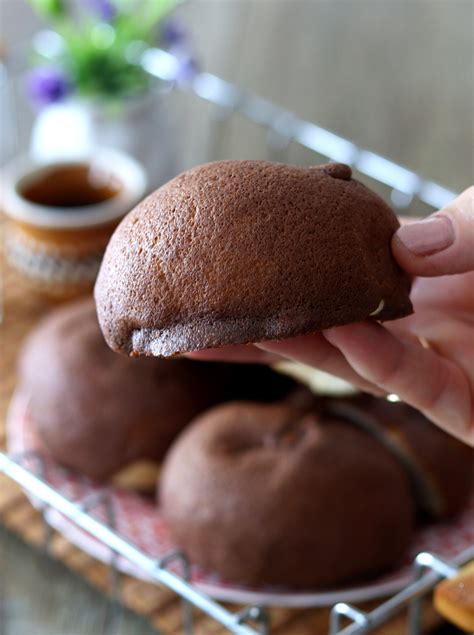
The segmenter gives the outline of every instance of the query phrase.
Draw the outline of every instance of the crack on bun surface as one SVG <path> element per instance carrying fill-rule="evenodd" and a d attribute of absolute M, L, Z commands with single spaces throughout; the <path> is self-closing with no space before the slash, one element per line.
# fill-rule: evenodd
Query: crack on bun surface
<path fill-rule="evenodd" d="M 358 582 L 397 565 L 405 555 L 417 523 L 445 521 L 464 510 L 472 490 L 472 450 L 436 427 L 420 413 L 403 403 L 393 404 L 366 394 L 344 398 L 312 397 L 306 394 L 306 398 L 269 404 L 234 402 L 216 407 L 199 416 L 178 438 L 167 455 L 160 482 L 160 504 L 173 538 L 194 563 L 230 582 L 254 586 L 275 585 L 290 589 L 326 588 L 351 581 Z M 419 481 L 425 500 L 416 495 L 413 478 Z"/>
<path fill-rule="evenodd" d="M 403 556 L 412 537 L 415 517 L 414 503 L 406 474 L 389 452 L 368 434 L 338 419 L 296 409 L 286 403 L 265 405 L 241 402 L 227 404 L 208 411 L 196 420 L 178 439 L 167 455 L 160 482 L 160 505 L 173 539 L 195 564 L 216 573 L 226 581 L 253 586 L 270 585 L 293 589 L 329 588 L 340 583 L 374 575 L 397 564 Z"/>

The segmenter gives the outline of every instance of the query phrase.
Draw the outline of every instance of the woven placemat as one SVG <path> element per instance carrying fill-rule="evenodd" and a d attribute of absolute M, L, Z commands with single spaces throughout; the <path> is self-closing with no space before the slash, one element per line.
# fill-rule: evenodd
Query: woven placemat
<path fill-rule="evenodd" d="M 15 385 L 16 358 L 23 339 L 38 319 L 52 307 L 51 303 L 31 292 L 21 279 L 2 259 L 2 279 L 3 323 L 0 336 L 0 375 L 2 379 L 0 389 L 0 447 L 4 449 L 6 440 L 4 423 L 9 401 Z M 182 633 L 181 610 L 180 600 L 169 590 L 122 575 L 120 586 L 120 601 L 134 612 L 145 617 L 162 632 L 175 635 Z M 0 474 L 0 522 L 30 544 L 39 548 L 44 545 L 45 529 L 41 515 L 31 505 L 19 487 Z M 111 592 L 111 581 L 109 568 L 78 549 L 57 532 L 52 532 L 50 547 L 51 555 L 82 576 L 104 594 Z M 328 628 L 328 609 L 293 610 L 289 609 L 270 609 L 271 632 L 280 635 L 326 635 Z M 197 610 L 195 614 L 196 635 L 223 635 L 228 631 Z M 402 616 L 376 632 L 385 635 L 398 635 L 405 630 L 405 618 Z M 438 619 L 430 609 L 425 617 L 428 625 L 434 624 Z M 231 607 L 235 611 L 240 607 Z"/>

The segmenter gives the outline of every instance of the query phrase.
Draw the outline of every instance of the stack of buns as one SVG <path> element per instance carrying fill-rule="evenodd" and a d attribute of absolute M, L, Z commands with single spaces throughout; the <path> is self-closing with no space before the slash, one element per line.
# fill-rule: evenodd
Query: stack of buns
<path fill-rule="evenodd" d="M 158 484 L 158 500 L 172 536 L 194 562 L 232 582 L 256 586 L 267 585 L 290 588 L 321 588 L 374 575 L 397 564 L 406 552 L 417 523 L 448 518 L 462 509 L 469 494 L 472 454 L 469 449 L 428 422 L 421 414 L 407 406 L 360 394 L 334 397 L 315 395 L 303 385 L 263 365 L 202 362 L 181 358 L 169 360 L 129 358 L 114 354 L 103 342 L 92 299 L 60 307 L 43 319 L 24 344 L 19 366 L 20 389 L 28 399 L 36 432 L 45 450 L 58 462 L 96 480 L 115 480 L 122 484 L 156 482 L 156 466 L 163 461 Z"/>
<path fill-rule="evenodd" d="M 357 321 L 397 319 L 411 314 L 410 279 L 398 266 L 391 253 L 391 240 L 399 224 L 395 214 L 377 195 L 352 178 L 350 167 L 339 164 L 302 168 L 260 161 L 225 161 L 201 166 L 183 173 L 145 199 L 120 224 L 109 243 L 95 288 L 98 321 L 91 300 L 59 310 L 40 325 L 27 342 L 20 363 L 20 387 L 28 396 L 38 436 L 46 450 L 61 463 L 96 479 L 108 479 L 138 459 L 163 461 L 157 498 L 174 540 L 196 564 L 238 584 L 314 589 L 362 580 L 397 565 L 403 557 L 419 523 L 446 519 L 462 511 L 471 490 L 471 450 L 435 427 L 413 408 L 365 395 L 320 397 L 299 382 L 308 369 L 292 368 L 292 378 L 263 366 L 159 359 L 203 349 L 285 338 Z M 116 355 L 104 344 L 98 323 L 110 348 L 129 357 Z"/>

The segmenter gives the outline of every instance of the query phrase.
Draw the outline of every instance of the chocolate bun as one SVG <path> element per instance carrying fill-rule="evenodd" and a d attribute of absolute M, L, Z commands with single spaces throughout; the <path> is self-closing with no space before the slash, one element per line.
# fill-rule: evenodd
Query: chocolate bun
<path fill-rule="evenodd" d="M 473 488 L 474 450 L 445 432 L 430 422 L 422 413 L 402 402 L 394 403 L 367 395 L 343 399 L 321 400 L 320 405 L 329 414 L 340 417 L 368 429 L 375 427 L 375 435 L 394 453 L 409 472 L 420 512 L 428 518 L 437 519 L 446 519 L 459 513 L 465 506 Z"/>
<path fill-rule="evenodd" d="M 226 399 L 253 398 L 259 393 L 262 399 L 279 399 L 294 386 L 293 382 L 262 366 L 214 364 L 186 360 L 130 359 L 113 353 L 106 345 L 98 324 L 94 303 L 92 299 L 73 303 L 57 309 L 44 318 L 30 335 L 21 354 L 19 367 L 20 385 L 28 396 L 37 432 L 44 446 L 57 461 L 94 479 L 106 479 L 123 467 L 139 459 L 160 460 L 175 437 L 187 423 L 205 409 Z"/>
<path fill-rule="evenodd" d="M 134 355 L 171 356 L 178 353 L 218 346 L 289 337 L 361 320 L 371 316 L 378 320 L 401 318 L 413 311 L 409 297 L 410 280 L 399 268 L 391 253 L 391 239 L 399 224 L 394 212 L 374 193 L 352 178 L 350 168 L 339 163 L 307 168 L 260 161 L 223 161 L 197 167 L 181 174 L 148 197 L 127 216 L 116 230 L 108 246 L 95 288 L 99 320 L 107 342 L 115 350 Z"/>
<path fill-rule="evenodd" d="M 407 474 L 396 459 L 373 437 L 357 427 L 333 417 L 317 415 L 284 403 L 267 405 L 248 403 L 233 403 L 220 406 L 205 413 L 181 434 L 167 455 L 160 483 L 161 508 L 174 539 L 190 557 L 191 561 L 219 574 L 224 580 L 249 585 L 272 585 L 296 588 L 324 588 L 377 573 L 398 563 L 411 540 L 414 520 L 414 503 Z"/>

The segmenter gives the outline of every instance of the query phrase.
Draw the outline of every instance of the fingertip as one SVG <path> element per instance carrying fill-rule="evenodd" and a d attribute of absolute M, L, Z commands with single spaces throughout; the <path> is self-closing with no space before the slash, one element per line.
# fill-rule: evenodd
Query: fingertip
<path fill-rule="evenodd" d="M 404 225 L 398 229 L 392 238 L 391 246 L 393 255 L 400 266 L 405 272 L 413 276 L 434 276 L 439 274 L 439 254 L 450 247 L 454 241 L 453 228 L 449 229 L 447 223 L 441 218 L 432 218 L 432 219 Z"/>
<path fill-rule="evenodd" d="M 392 252 L 399 265 L 408 273 L 419 276 L 439 276 L 467 272 L 474 269 L 474 187 L 470 187 L 457 198 L 441 210 L 424 219 L 417 219 L 410 223 L 402 224 L 395 233 L 391 242 Z"/>

